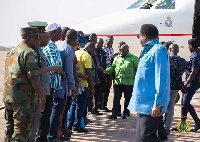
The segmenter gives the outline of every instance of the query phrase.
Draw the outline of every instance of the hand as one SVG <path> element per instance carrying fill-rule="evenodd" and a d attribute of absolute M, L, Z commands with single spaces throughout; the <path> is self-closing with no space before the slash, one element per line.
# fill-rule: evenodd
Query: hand
<path fill-rule="evenodd" d="M 84 74 L 82 74 L 81 77 L 82 79 L 86 80 L 90 77 L 88 75 Z"/>
<path fill-rule="evenodd" d="M 184 85 L 185 91 L 188 85 L 187 80 L 184 84 Z"/>
<path fill-rule="evenodd" d="M 90 97 L 93 97 L 94 93 L 94 89 L 90 89 L 90 95 L 89 93 Z"/>
<path fill-rule="evenodd" d="M 53 71 L 59 74 L 60 73 L 62 72 L 62 67 L 58 66 L 53 66 Z"/>
<path fill-rule="evenodd" d="M 61 76 L 62 82 L 65 81 L 66 76 L 64 71 L 63 70 L 60 74 Z"/>
<path fill-rule="evenodd" d="M 76 97 L 77 91 L 72 91 L 71 97 L 72 97 L 71 103 L 72 102 L 74 101 Z"/>
<path fill-rule="evenodd" d="M 161 107 L 157 107 L 153 106 L 151 112 L 151 116 L 153 117 L 157 117 L 161 116 Z"/>
<path fill-rule="evenodd" d="M 103 74 L 107 74 L 107 70 L 102 71 L 105 73 Z"/>

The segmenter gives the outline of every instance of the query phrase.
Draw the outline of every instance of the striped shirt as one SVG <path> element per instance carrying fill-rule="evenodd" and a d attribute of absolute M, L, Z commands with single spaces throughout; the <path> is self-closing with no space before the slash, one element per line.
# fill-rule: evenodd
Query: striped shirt
<path fill-rule="evenodd" d="M 45 55 L 47 59 L 46 62 L 47 60 L 47 65 L 48 67 L 55 66 L 61 66 L 62 68 L 62 62 L 61 58 L 60 53 L 56 45 L 53 41 L 50 40 L 47 46 L 43 47 L 42 46 L 42 50 Z M 61 82 L 61 77 L 60 75 L 55 73 L 52 71 L 50 71 L 50 82 L 51 88 L 56 89 L 54 90 L 58 90 L 62 89 Z"/>
<path fill-rule="evenodd" d="M 112 47 L 110 48 L 105 45 L 104 46 L 102 49 L 105 51 L 106 55 L 106 64 L 108 69 L 110 67 L 112 63 L 112 59 L 114 54 L 114 51 Z"/>

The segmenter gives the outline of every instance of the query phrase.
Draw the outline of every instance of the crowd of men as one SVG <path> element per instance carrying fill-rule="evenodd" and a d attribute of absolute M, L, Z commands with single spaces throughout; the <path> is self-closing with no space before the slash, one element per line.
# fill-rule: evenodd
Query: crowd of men
<path fill-rule="evenodd" d="M 171 125 L 173 120 L 175 100 L 180 89 L 183 93 L 182 98 L 182 122 L 186 121 L 188 112 L 190 112 L 197 126 L 190 131 L 195 132 L 200 129 L 200 121 L 193 107 L 190 102 L 195 92 L 199 87 L 199 81 L 200 77 L 199 68 L 200 55 L 198 51 L 198 43 L 197 39 L 192 39 L 188 41 L 190 53 L 192 53 L 188 61 L 178 56 L 179 46 L 170 42 L 166 42 L 164 46 L 159 43 L 158 36 L 158 29 L 154 25 L 148 24 L 142 25 L 139 37 L 142 46 L 144 47 L 139 58 L 129 52 L 129 47 L 123 40 L 119 44 L 119 51 L 115 55 L 112 47 L 114 39 L 111 35 L 107 37 L 105 41 L 101 38 L 97 38 L 97 34 L 91 33 L 87 38 L 83 32 L 61 26 L 55 23 L 37 22 L 28 22 L 29 27 L 21 28 L 21 32 L 22 42 L 8 52 L 5 64 L 5 76 L 3 92 L 3 100 L 5 104 L 5 109 L 6 127 L 4 140 L 8 142 L 12 141 L 21 142 L 33 141 L 40 142 L 48 141 L 51 142 L 57 142 L 70 140 L 71 135 L 75 132 L 89 132 L 85 128 L 86 124 L 92 121 L 86 118 L 88 114 L 99 115 L 104 115 L 98 110 L 103 110 L 107 112 L 112 112 L 108 119 L 116 119 L 120 115 L 122 119 L 126 119 L 130 114 L 130 110 L 137 112 L 136 142 L 155 142 L 165 140 L 170 133 Z M 113 108 L 109 111 L 107 104 L 112 82 L 114 90 Z M 120 100 L 123 92 L 124 94 L 124 110 L 121 114 L 121 109 Z M 182 82 L 182 76 L 185 71 L 186 77 L 185 83 Z M 165 112 L 165 122 L 162 116 Z M 177 128 L 172 130 L 179 130 Z"/>

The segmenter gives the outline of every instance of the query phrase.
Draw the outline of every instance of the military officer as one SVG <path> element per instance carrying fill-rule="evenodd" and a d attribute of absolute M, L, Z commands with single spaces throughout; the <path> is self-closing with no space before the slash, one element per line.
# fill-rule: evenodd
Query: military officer
<path fill-rule="evenodd" d="M 3 100 L 5 105 L 5 109 L 6 127 L 4 141 L 28 142 L 28 140 L 33 119 L 33 100 L 35 100 L 35 93 L 38 94 L 41 110 L 43 110 L 45 105 L 45 98 L 43 92 L 41 88 L 39 73 L 38 56 L 34 49 L 39 48 L 39 37 L 37 28 L 29 27 L 21 28 L 21 32 L 22 42 L 17 46 L 13 48 L 8 52 L 7 57 L 5 63 L 5 74 L 3 90 Z"/>

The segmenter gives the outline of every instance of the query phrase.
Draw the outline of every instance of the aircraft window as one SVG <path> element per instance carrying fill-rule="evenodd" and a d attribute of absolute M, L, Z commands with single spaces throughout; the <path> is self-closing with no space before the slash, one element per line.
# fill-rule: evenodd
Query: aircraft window
<path fill-rule="evenodd" d="M 154 3 L 158 1 L 156 0 L 150 0 L 141 7 L 139 8 L 142 9 L 151 9 L 149 8 L 153 7 Z"/>
<path fill-rule="evenodd" d="M 175 0 L 163 0 L 154 8 L 157 9 L 175 9 Z"/>
<path fill-rule="evenodd" d="M 144 2 L 148 0 L 139 0 L 137 1 L 129 7 L 127 8 L 130 9 L 134 9 L 139 7 L 144 3 L 146 3 Z"/>

